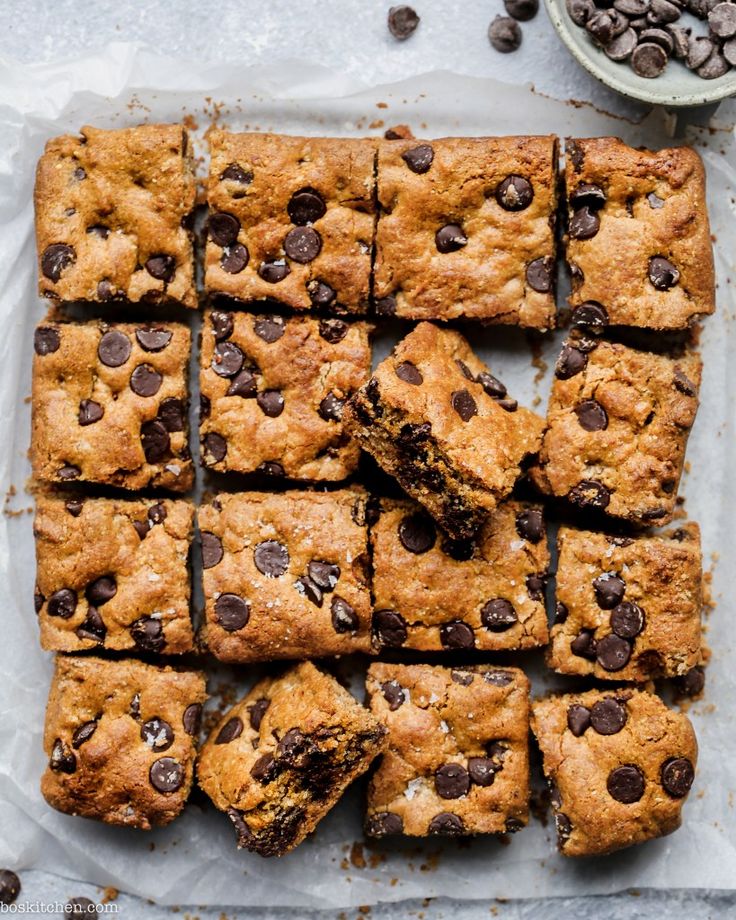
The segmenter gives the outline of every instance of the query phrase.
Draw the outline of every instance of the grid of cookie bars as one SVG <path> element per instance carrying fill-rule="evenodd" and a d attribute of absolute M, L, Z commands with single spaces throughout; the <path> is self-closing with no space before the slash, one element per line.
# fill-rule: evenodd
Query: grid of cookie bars
<path fill-rule="evenodd" d="M 714 274 L 702 162 L 692 149 L 634 150 L 612 137 L 567 140 L 563 174 L 556 137 L 447 138 L 423 141 L 398 128 L 382 139 L 334 139 L 211 131 L 206 223 L 197 247 L 194 216 L 199 198 L 190 141 L 181 125 L 147 125 L 51 139 L 38 165 L 35 199 L 40 294 L 52 303 L 34 338 L 31 456 L 37 491 L 35 608 L 42 647 L 57 656 L 45 723 L 43 796 L 63 812 L 147 830 L 179 816 L 195 781 L 231 820 L 238 845 L 265 856 L 285 854 L 308 835 L 356 777 L 369 772 L 365 825 L 368 836 L 509 834 L 528 824 L 530 795 L 529 728 L 540 747 L 563 855 L 602 854 L 675 831 L 694 777 L 697 747 L 690 721 L 653 692 L 655 679 L 693 697 L 704 690 L 702 561 L 698 525 L 682 520 L 677 491 L 698 399 L 702 365 L 690 334 L 698 318 L 714 310 Z M 572 280 L 567 339 L 558 358 L 546 419 L 518 403 L 464 337 L 474 323 L 504 323 L 544 332 L 563 324 L 554 304 L 560 238 Z M 206 655 L 231 664 L 276 662 L 250 692 L 225 713 L 213 714 L 200 750 Z M 195 508 L 188 422 L 191 316 L 204 303 L 200 356 L 199 456 L 207 492 Z M 523 668 L 491 661 L 494 654 L 542 648 L 549 668 L 569 677 L 570 692 L 533 700 Z M 369 655 L 365 707 L 342 687 L 325 658 Z M 372 369 L 371 334 L 390 320 L 403 334 L 392 353 Z M 205 594 L 201 624 L 192 621 L 190 551 Z M 557 571 L 552 591 L 546 513 L 559 522 Z M 197 289 L 196 254 L 202 249 L 204 291 Z"/>

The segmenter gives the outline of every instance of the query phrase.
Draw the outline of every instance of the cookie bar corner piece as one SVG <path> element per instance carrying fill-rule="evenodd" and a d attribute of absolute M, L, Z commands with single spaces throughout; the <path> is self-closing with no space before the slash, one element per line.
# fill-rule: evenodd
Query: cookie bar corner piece
<path fill-rule="evenodd" d="M 294 849 L 335 805 L 349 784 L 366 770 L 387 745 L 386 728 L 333 678 L 307 661 L 290 669 L 280 677 L 262 680 L 222 718 L 203 747 L 198 762 L 198 782 L 219 810 L 226 812 L 234 826 L 239 848 L 246 848 L 262 856 L 280 856 Z"/>

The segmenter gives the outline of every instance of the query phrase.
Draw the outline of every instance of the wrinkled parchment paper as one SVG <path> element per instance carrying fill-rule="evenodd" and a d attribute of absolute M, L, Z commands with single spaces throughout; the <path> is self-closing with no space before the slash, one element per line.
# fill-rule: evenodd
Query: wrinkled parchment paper
<path fill-rule="evenodd" d="M 603 860 L 571 862 L 555 854 L 553 829 L 535 820 L 506 845 L 494 840 L 383 843 L 360 849 L 361 788 L 353 788 L 304 845 L 282 860 L 267 860 L 235 849 L 231 824 L 198 796 L 172 826 L 152 833 L 112 828 L 55 813 L 41 798 L 37 784 L 45 763 L 40 739 L 52 657 L 40 651 L 32 602 L 34 569 L 27 459 L 32 328 L 45 312 L 36 295 L 31 196 L 35 163 L 47 138 L 88 123 L 110 127 L 150 120 L 178 120 L 190 113 L 202 129 L 215 117 L 232 128 L 342 135 L 378 133 L 391 124 L 410 123 L 416 135 L 533 133 L 618 134 L 631 144 L 666 145 L 668 122 L 660 113 L 638 126 L 585 107 L 536 96 L 530 89 L 436 72 L 396 85 L 367 89 L 317 67 L 295 63 L 251 67 L 199 66 L 120 44 L 71 63 L 24 67 L 0 63 L 0 432 L 0 482 L 7 512 L 0 519 L 0 617 L 0 864 L 22 869 L 35 867 L 168 903 L 265 906 L 334 907 L 440 895 L 471 899 L 593 894 L 628 888 L 736 888 L 736 831 L 732 800 L 736 782 L 736 741 L 732 712 L 736 699 L 735 603 L 731 582 L 736 564 L 734 532 L 736 363 L 735 298 L 730 283 L 736 249 L 736 156 L 730 131 L 690 135 L 707 162 L 711 220 L 717 248 L 720 312 L 706 323 L 702 344 L 706 364 L 700 410 L 687 451 L 691 470 L 682 483 L 688 512 L 702 526 L 706 568 L 714 565 L 713 591 L 719 604 L 709 619 L 707 638 L 713 650 L 706 701 L 690 708 L 702 748 L 696 783 L 685 810 L 685 826 L 675 835 Z M 544 410 L 560 334 L 549 336 L 543 351 L 549 370 L 536 383 L 529 342 L 518 330 L 489 329 L 471 334 L 478 351 L 521 401 Z M 539 655 L 523 659 L 539 674 Z"/>

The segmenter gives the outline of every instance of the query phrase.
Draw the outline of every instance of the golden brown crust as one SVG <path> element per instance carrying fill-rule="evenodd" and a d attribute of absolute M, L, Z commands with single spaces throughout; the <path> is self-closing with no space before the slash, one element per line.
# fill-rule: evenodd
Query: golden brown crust
<path fill-rule="evenodd" d="M 99 322 L 63 323 L 47 321 L 37 328 L 34 341 L 31 454 L 35 477 L 50 482 L 77 480 L 137 489 L 155 485 L 175 491 L 187 491 L 194 478 L 187 440 L 188 368 L 191 333 L 185 325 L 174 323 L 162 323 L 148 326 Z M 139 336 L 148 347 L 142 347 Z"/>
<path fill-rule="evenodd" d="M 341 419 L 344 401 L 369 377 L 371 364 L 370 325 L 362 322 L 347 324 L 338 319 L 322 320 L 211 311 L 207 314 L 202 339 L 200 383 L 206 409 L 200 425 L 204 464 L 217 471 L 253 472 L 262 469 L 295 479 L 313 481 L 340 481 L 352 473 L 358 465 L 359 447 L 345 433 Z M 223 377 L 225 370 L 239 368 L 242 355 L 242 370 Z"/>
<path fill-rule="evenodd" d="M 125 300 L 151 302 L 174 301 L 191 308 L 197 307 L 191 234 L 186 225 L 195 203 L 195 181 L 186 131 L 179 125 L 144 125 L 112 131 L 83 127 L 80 136 L 61 136 L 50 140 L 38 164 L 35 191 L 36 230 L 39 261 L 39 287 L 41 295 L 57 301 L 94 301 Z M 169 257 L 171 264 L 148 261 L 163 256 Z"/>
<path fill-rule="evenodd" d="M 51 762 L 41 779 L 41 791 L 48 804 L 60 811 L 109 823 L 145 829 L 170 823 L 183 809 L 193 782 L 196 737 L 201 706 L 206 698 L 204 674 L 158 667 L 133 660 L 113 661 L 90 657 L 58 656 L 49 697 L 44 734 L 44 749 Z"/>
<path fill-rule="evenodd" d="M 546 698 L 532 703 L 532 726 L 543 755 L 543 770 L 551 787 L 561 852 L 568 856 L 601 855 L 671 833 L 680 826 L 682 806 L 692 781 L 697 755 L 697 742 L 690 722 L 684 715 L 669 710 L 659 698 L 649 693 L 633 690 L 609 691 L 593 690 L 585 693 Z M 601 733 L 595 726 L 611 733 Z"/>
<path fill-rule="evenodd" d="M 489 517 L 474 541 L 458 545 L 436 530 L 431 520 L 415 502 L 383 499 L 379 519 L 372 527 L 374 609 L 395 611 L 406 623 L 406 639 L 402 647 L 430 651 L 477 648 L 483 650 L 528 648 L 547 644 L 548 631 L 543 589 L 550 561 L 541 506 L 518 502 L 502 502 Z M 507 615 L 492 618 L 496 608 Z M 381 630 L 376 630 L 376 637 L 380 642 Z"/>
<path fill-rule="evenodd" d="M 194 509 L 190 502 L 152 499 L 131 501 L 41 494 L 37 496 L 34 529 L 36 552 L 36 600 L 42 648 L 49 650 L 71 652 L 102 647 L 117 650 L 140 649 L 141 621 L 155 620 L 159 624 L 155 649 L 171 655 L 193 650 L 193 636 L 189 605 L 190 589 L 187 561 L 193 526 Z M 88 623 L 89 607 L 95 607 L 94 622 Z M 151 651 L 150 642 L 142 651 Z"/>
<path fill-rule="evenodd" d="M 632 149 L 615 137 L 567 140 L 566 185 L 568 200 L 583 185 L 596 185 L 606 196 L 605 204 L 596 213 L 601 226 L 590 239 L 567 238 L 567 258 L 572 267 L 572 292 L 569 301 L 573 307 L 592 300 L 605 308 L 610 324 L 659 329 L 685 329 L 698 314 L 711 314 L 715 308 L 715 279 L 712 248 L 705 197 L 705 169 L 696 151 L 686 146 L 655 151 Z M 679 282 L 666 289 L 656 288 L 649 277 L 650 259 L 657 256 L 667 258 L 679 273 Z M 571 204 L 569 210 L 571 221 L 576 210 Z"/>
<path fill-rule="evenodd" d="M 348 785 L 368 768 L 369 764 L 386 746 L 386 729 L 334 679 L 308 663 L 302 663 L 278 678 L 267 678 L 258 683 L 247 696 L 227 712 L 204 745 L 198 761 L 198 782 L 219 809 L 227 812 L 236 829 L 238 844 L 266 856 L 282 855 L 297 846 L 337 802 Z"/>
<path fill-rule="evenodd" d="M 264 661 L 287 658 L 308 658 L 370 651 L 371 601 L 368 580 L 368 538 L 365 523 L 366 494 L 359 488 L 326 493 L 304 492 L 222 494 L 198 511 L 199 529 L 203 535 L 205 612 L 204 641 L 215 658 L 231 662 Z M 317 562 L 330 566 L 314 569 Z"/>
<path fill-rule="evenodd" d="M 374 292 L 379 310 L 409 319 L 446 320 L 462 317 L 548 330 L 554 325 L 553 268 L 555 255 L 554 227 L 557 198 L 557 138 L 551 137 L 445 138 L 430 141 L 396 140 L 379 144 L 378 169 L 378 193 L 381 209 L 377 230 Z M 518 175 L 529 181 L 534 195 L 527 206 L 515 211 L 502 207 L 496 196 L 499 186 L 508 175 Z M 440 252 L 434 235 L 447 224 L 461 227 L 468 242 L 453 251 Z M 417 173 L 403 157 L 419 147 L 430 147 L 433 153 L 430 167 Z M 535 283 L 546 290 L 534 290 L 526 273 L 531 262 L 538 266 L 537 278 L 544 277 L 548 284 Z"/>
<path fill-rule="evenodd" d="M 539 466 L 531 471 L 535 483 L 544 493 L 566 498 L 581 507 L 591 507 L 639 525 L 667 523 L 672 518 L 690 429 L 697 409 L 702 364 L 698 355 L 691 352 L 678 359 L 640 351 L 616 343 L 588 341 L 584 353 L 573 339 L 564 346 L 558 365 L 548 408 L 547 427 L 539 457 Z"/>
<path fill-rule="evenodd" d="M 646 681 L 652 678 L 682 676 L 701 663 L 702 566 L 699 527 L 689 523 L 668 534 L 635 538 L 610 537 L 604 534 L 561 528 L 558 534 L 558 564 L 556 578 L 557 622 L 552 628 L 547 660 L 549 666 L 562 673 L 594 676 L 600 679 Z M 592 644 L 579 640 L 576 647 L 585 654 L 576 654 L 570 645 L 582 634 L 592 639 Z"/>
<path fill-rule="evenodd" d="M 522 671 L 512 668 L 499 669 L 481 665 L 453 669 L 423 665 L 374 664 L 368 669 L 367 686 L 372 711 L 389 729 L 389 746 L 369 784 L 366 831 L 373 836 L 401 833 L 410 836 L 504 833 L 519 830 L 528 820 L 529 786 L 528 735 L 529 720 L 529 683 Z"/>
<path fill-rule="evenodd" d="M 211 215 L 227 214 L 236 219 L 237 237 L 210 232 L 207 242 L 205 284 L 210 294 L 224 294 L 244 301 L 275 300 L 295 310 L 311 310 L 316 306 L 310 294 L 311 282 L 327 284 L 334 294 L 317 301 L 317 306 L 333 313 L 360 314 L 367 312 L 375 215 L 374 178 L 376 142 L 369 139 L 308 138 L 270 134 L 234 134 L 217 130 L 209 132 L 211 159 L 208 200 Z M 306 262 L 307 254 L 292 259 L 286 237 L 294 228 L 307 226 L 318 234 L 317 253 Z M 324 205 L 294 220 L 287 209 L 294 194 L 305 189 L 316 192 Z M 270 282 L 262 266 L 276 261 L 279 270 Z M 236 241 L 240 248 L 236 258 L 227 258 Z"/>

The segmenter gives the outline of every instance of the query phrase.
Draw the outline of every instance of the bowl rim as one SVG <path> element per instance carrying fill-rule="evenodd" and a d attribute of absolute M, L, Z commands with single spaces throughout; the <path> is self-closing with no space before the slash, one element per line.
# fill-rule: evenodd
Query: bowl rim
<path fill-rule="evenodd" d="M 628 97 L 650 104 L 668 107 L 695 107 L 717 102 L 736 94 L 736 68 L 711 83 L 708 89 L 704 88 L 703 92 L 692 92 L 676 94 L 662 89 L 644 87 L 640 90 L 601 67 L 596 61 L 593 53 L 586 55 L 572 35 L 572 28 L 581 29 L 570 21 L 565 6 L 565 0 L 544 0 L 546 9 L 556 31 L 568 50 L 582 67 L 602 83 Z M 604 54 L 591 44 L 590 52 Z M 647 84 L 656 84 L 656 80 L 646 80 Z M 644 82 L 645 78 L 637 77 L 637 80 Z M 703 81 L 707 87 L 709 81 Z"/>

